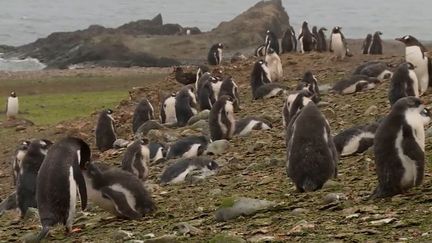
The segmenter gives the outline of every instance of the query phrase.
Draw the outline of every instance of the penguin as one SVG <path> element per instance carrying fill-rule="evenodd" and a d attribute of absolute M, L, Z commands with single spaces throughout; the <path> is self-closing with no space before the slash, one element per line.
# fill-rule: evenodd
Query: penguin
<path fill-rule="evenodd" d="M 130 144 L 127 148 L 123 156 L 121 168 L 126 171 L 127 171 L 136 176 L 141 180 L 144 181 L 148 178 L 149 172 L 148 164 L 150 161 L 150 151 L 148 147 L 149 141 L 146 139 L 139 139 Z"/>
<path fill-rule="evenodd" d="M 145 188 L 142 182 L 136 177 L 129 172 L 115 168 L 109 168 L 103 169 L 95 163 L 91 162 L 92 163 L 87 163 L 86 167 L 82 171 L 85 181 L 86 188 L 88 196 L 88 200 L 105 210 L 120 218 L 127 219 L 138 219 L 156 210 L 156 206 L 150 194 Z"/>
<path fill-rule="evenodd" d="M 262 57 L 266 55 L 266 44 L 262 44 L 260 45 L 256 48 L 254 52 L 254 56 L 258 57 Z"/>
<path fill-rule="evenodd" d="M 195 87 L 197 91 L 197 93 L 199 93 L 201 88 L 203 87 L 206 82 L 207 82 L 213 77 L 211 73 L 210 72 L 207 72 L 203 73 L 197 81 L 196 80 Z"/>
<path fill-rule="evenodd" d="M 197 104 L 196 97 L 194 93 L 195 89 L 192 85 L 187 85 L 182 88 L 177 94 L 175 100 L 175 111 L 177 120 L 177 124 L 180 128 L 181 127 L 185 126 L 189 120 L 193 115 L 197 114 L 197 109 L 196 111 Z"/>
<path fill-rule="evenodd" d="M 395 39 L 405 44 L 405 58 L 406 62 L 410 62 L 415 66 L 414 70 L 417 76 L 418 82 L 419 80 L 420 95 L 423 95 L 426 91 L 429 85 L 432 74 L 432 67 L 431 63 L 429 59 L 426 55 L 427 50 L 416 38 L 410 35 L 407 35 L 401 38 L 397 38 Z"/>
<path fill-rule="evenodd" d="M 424 126 L 430 122 L 430 112 L 425 107 L 420 99 L 416 97 L 405 97 L 398 100 L 392 107 L 391 111 L 383 120 L 376 131 L 374 144 L 375 166 L 378 179 L 378 184 L 371 197 L 372 199 L 379 198 L 389 197 L 409 191 L 409 189 L 422 183 L 424 175 L 425 151 L 425 130 Z"/>
<path fill-rule="evenodd" d="M 270 79 L 272 82 L 281 81 L 283 77 L 283 73 L 282 64 L 280 58 L 276 52 L 271 48 L 269 48 L 267 53 L 265 57 L 265 61 L 270 74 Z"/>
<path fill-rule="evenodd" d="M 269 30 L 266 31 L 265 44 L 266 48 L 265 49 L 265 54 L 267 55 L 270 48 L 273 49 L 276 54 L 279 54 L 280 52 L 279 43 L 278 39 L 275 34 L 275 33 Z"/>
<path fill-rule="evenodd" d="M 176 94 L 177 93 L 173 92 L 162 100 L 160 111 L 160 119 L 162 124 L 173 124 L 177 123 L 176 110 L 175 103 L 176 105 Z"/>
<path fill-rule="evenodd" d="M 215 174 L 219 168 L 219 165 L 215 161 L 210 158 L 206 157 L 194 157 L 190 158 L 184 158 L 177 160 L 174 162 L 164 170 L 160 178 L 161 185 L 173 184 L 180 183 L 184 181 L 187 175 L 193 171 L 198 170 L 202 173 L 202 177 L 203 177 Z"/>
<path fill-rule="evenodd" d="M 36 195 L 42 229 L 38 237 L 39 242 L 48 234 L 50 228 L 58 224 L 64 225 L 68 234 L 72 231 L 72 225 L 74 221 L 77 198 L 77 194 L 79 191 L 82 211 L 87 207 L 87 198 L 86 183 L 80 168 L 84 168 L 86 163 L 90 161 L 91 153 L 89 145 L 81 139 L 73 137 L 67 137 L 51 145 L 39 171 L 36 184 Z"/>
<path fill-rule="evenodd" d="M 365 75 L 352 75 L 350 78 L 341 80 L 334 84 L 331 90 L 339 94 L 350 94 L 362 91 L 366 91 L 372 89 L 376 87 L 376 85 L 380 83 L 379 79 L 373 77 L 369 77 Z"/>
<path fill-rule="evenodd" d="M 289 26 L 287 30 L 285 32 L 282 39 L 281 44 L 281 49 L 282 53 L 295 52 L 297 51 L 297 40 L 295 32 L 292 26 Z"/>
<path fill-rule="evenodd" d="M 315 191 L 322 188 L 323 184 L 329 179 L 337 176 L 337 169 L 338 157 L 334 143 L 330 131 L 330 127 L 328 122 L 313 102 L 309 102 L 306 106 L 301 109 L 291 120 L 286 132 L 287 156 L 287 163 L 286 167 L 288 176 L 294 183 L 299 192 L 306 192 Z"/>
<path fill-rule="evenodd" d="M 240 99 L 238 86 L 235 82 L 233 78 L 230 75 L 223 80 L 221 85 L 220 88 L 219 96 L 218 98 L 225 95 L 230 96 L 233 100 L 234 112 L 239 112 L 240 110 Z"/>
<path fill-rule="evenodd" d="M 2 216 L 3 215 L 5 211 L 12 210 L 14 210 L 18 208 L 17 202 L 17 198 L 16 191 L 13 191 L 8 197 L 2 201 L 1 200 L 0 207 L 0 216 Z"/>
<path fill-rule="evenodd" d="M 419 83 L 416 76 L 415 72 L 415 68 L 412 63 L 406 62 L 408 63 L 403 63 L 399 65 L 393 76 L 391 80 L 389 91 L 389 100 L 391 105 L 401 98 L 409 96 L 419 97 Z"/>
<path fill-rule="evenodd" d="M 212 45 L 209 51 L 207 59 L 209 65 L 219 65 L 222 61 L 223 55 L 222 51 L 223 51 L 224 46 L 222 43 L 219 43 Z"/>
<path fill-rule="evenodd" d="M 16 185 L 17 181 L 19 175 L 21 170 L 22 162 L 28 150 L 31 141 L 27 140 L 23 141 L 17 146 L 12 161 L 12 166 L 13 184 Z"/>
<path fill-rule="evenodd" d="M 174 67 L 175 79 L 178 83 L 185 85 L 192 84 L 196 81 L 196 74 L 188 72 L 184 72 L 184 69 L 181 67 Z"/>
<path fill-rule="evenodd" d="M 169 146 L 166 157 L 169 159 L 177 158 L 181 157 L 186 158 L 202 155 L 205 150 L 206 150 L 209 143 L 209 141 L 207 137 L 203 136 L 187 136 L 189 137 L 182 138 L 177 141 Z"/>
<path fill-rule="evenodd" d="M 367 34 L 367 35 L 364 41 L 363 40 L 362 49 L 362 53 L 365 54 L 369 54 L 370 49 L 372 42 L 372 36 L 371 34 Z"/>
<path fill-rule="evenodd" d="M 148 146 L 148 148 L 150 152 L 150 161 L 153 162 L 158 162 L 164 159 L 165 159 L 167 152 L 166 154 L 166 149 L 164 144 L 152 142 L 150 142 Z"/>
<path fill-rule="evenodd" d="M 296 90 L 307 90 L 310 94 L 308 97 L 314 101 L 312 102 L 318 103 L 320 100 L 320 93 L 319 88 L 316 77 L 313 75 L 311 71 L 306 71 L 302 79 L 298 84 L 296 88 Z"/>
<path fill-rule="evenodd" d="M 308 25 L 308 24 L 305 20 L 302 25 L 302 27 L 300 35 L 299 34 L 298 38 L 300 45 L 300 52 L 303 53 L 313 51 L 315 46 L 316 40 L 314 36 L 310 31 Z"/>
<path fill-rule="evenodd" d="M 255 98 L 255 93 L 258 88 L 263 85 L 269 83 L 271 83 L 271 79 L 269 70 L 265 61 L 263 60 L 258 60 L 254 65 L 251 75 L 251 79 L 250 81 L 252 92 L 252 94 Z"/>
<path fill-rule="evenodd" d="M 112 116 L 113 112 L 111 109 L 107 109 L 105 110 L 104 110 L 100 113 L 98 121 L 95 132 L 96 136 L 96 145 L 98 149 L 102 152 L 103 152 L 112 148 L 113 148 L 113 145 L 117 138 L 114 123 L 114 119 Z"/>
<path fill-rule="evenodd" d="M 279 84 L 273 83 L 267 83 L 269 84 L 265 84 L 259 87 L 258 88 L 255 93 L 254 100 L 261 99 L 266 99 L 276 97 L 281 95 L 285 93 L 287 88 L 284 86 Z"/>
<path fill-rule="evenodd" d="M 197 70 L 196 75 L 195 83 L 200 79 L 203 74 L 209 72 L 210 70 L 208 66 L 204 65 L 200 65 Z"/>
<path fill-rule="evenodd" d="M 328 30 L 327 29 L 323 27 L 319 29 L 317 37 L 317 51 L 320 52 L 326 52 L 327 50 L 327 44 L 326 37 L 324 32 Z"/>
<path fill-rule="evenodd" d="M 381 81 L 392 78 L 393 72 L 389 70 L 387 66 L 384 62 L 376 61 L 372 61 L 366 63 L 359 66 L 354 70 L 353 74 L 358 74 L 365 75 L 369 77 L 375 77 Z"/>
<path fill-rule="evenodd" d="M 330 39 L 330 52 L 334 52 L 336 59 L 344 60 L 345 56 L 352 56 L 347 46 L 347 44 L 344 36 L 342 32 L 341 31 L 341 27 L 338 26 L 333 28 L 332 33 Z"/>
<path fill-rule="evenodd" d="M 200 110 L 209 110 L 213 107 L 211 106 L 216 102 L 215 95 L 212 88 L 212 81 L 217 82 L 216 78 L 212 77 L 209 78 L 211 79 L 206 80 L 197 91 L 197 98 Z"/>
<path fill-rule="evenodd" d="M 312 33 L 315 40 L 314 46 L 314 50 L 317 51 L 318 51 L 318 31 L 317 26 L 313 26 L 312 29 Z"/>
<path fill-rule="evenodd" d="M 234 115 L 233 99 L 229 96 L 222 96 L 214 105 L 211 110 L 209 116 L 209 125 L 211 137 L 212 141 L 223 139 L 230 140 L 234 133 L 235 129 L 235 123 L 236 123 Z"/>
<path fill-rule="evenodd" d="M 236 123 L 234 135 L 243 136 L 247 136 L 254 130 L 269 130 L 272 128 L 272 124 L 267 120 L 262 118 L 256 117 L 247 117 L 236 121 Z"/>
<path fill-rule="evenodd" d="M 7 101 L 6 110 L 6 116 L 8 120 L 11 120 L 16 118 L 19 112 L 19 101 L 15 91 L 12 91 L 9 96 Z"/>
<path fill-rule="evenodd" d="M 348 156 L 357 154 L 362 153 L 368 149 L 373 146 L 375 134 L 377 128 L 380 123 L 374 123 L 352 127 L 342 131 L 334 137 L 334 141 L 337 151 L 340 156 Z"/>
<path fill-rule="evenodd" d="M 18 176 L 16 189 L 17 203 L 20 213 L 21 218 L 25 218 L 24 217 L 29 207 L 37 208 L 36 197 L 36 180 L 38 172 L 50 146 L 52 143 L 51 141 L 45 139 L 41 140 L 32 140 L 28 146 L 27 151 L 21 163 L 21 167 Z"/>
<path fill-rule="evenodd" d="M 378 31 L 376 31 L 373 36 L 372 42 L 369 49 L 369 54 L 376 55 L 382 55 L 383 53 L 383 48 L 382 41 L 380 37 L 381 34 L 382 36 L 382 32 Z"/>
<path fill-rule="evenodd" d="M 310 102 L 312 102 L 312 100 L 308 97 L 310 97 L 310 93 L 309 92 L 305 90 L 301 90 L 301 91 L 288 95 L 284 103 L 283 109 L 282 112 L 283 122 L 283 126 L 286 128 L 289 124 L 292 118 L 304 107 Z"/>
<path fill-rule="evenodd" d="M 221 86 L 223 81 L 219 78 L 212 78 L 214 79 L 210 79 L 210 84 L 213 96 L 213 99 L 216 101 L 218 99 L 220 91 Z"/>
<path fill-rule="evenodd" d="M 150 120 L 154 120 L 154 109 L 152 105 L 148 100 L 144 98 L 140 101 L 135 110 L 133 116 L 132 123 L 132 127 L 133 133 L 136 133 L 139 127 L 147 121 Z"/>

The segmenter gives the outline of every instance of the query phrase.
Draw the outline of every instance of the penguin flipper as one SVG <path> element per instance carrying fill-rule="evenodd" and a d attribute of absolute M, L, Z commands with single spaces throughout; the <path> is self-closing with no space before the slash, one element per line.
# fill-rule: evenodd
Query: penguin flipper
<path fill-rule="evenodd" d="M 87 195 L 86 184 L 82 173 L 78 165 L 74 166 L 73 167 L 73 176 L 77 184 L 80 196 L 81 202 L 81 206 L 82 210 L 85 210 L 87 206 Z"/>
<path fill-rule="evenodd" d="M 142 217 L 143 216 L 132 208 L 130 206 L 126 197 L 124 193 L 116 191 L 108 187 L 103 187 L 101 190 L 103 196 L 108 198 L 113 201 L 116 210 L 119 214 L 120 215 L 129 219 L 137 219 Z"/>
<path fill-rule="evenodd" d="M 329 45 L 329 52 L 333 52 L 332 45 L 332 35 L 330 36 Z"/>

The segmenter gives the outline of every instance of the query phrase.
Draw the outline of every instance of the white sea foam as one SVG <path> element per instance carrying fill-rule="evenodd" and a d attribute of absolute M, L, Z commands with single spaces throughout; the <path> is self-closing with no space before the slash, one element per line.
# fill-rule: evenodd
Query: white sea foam
<path fill-rule="evenodd" d="M 7 59 L 3 58 L 2 59 L 0 54 L 0 71 L 31 71 L 45 69 L 46 65 L 42 63 L 37 59 L 33 58 L 29 58 L 21 59 L 13 58 Z"/>

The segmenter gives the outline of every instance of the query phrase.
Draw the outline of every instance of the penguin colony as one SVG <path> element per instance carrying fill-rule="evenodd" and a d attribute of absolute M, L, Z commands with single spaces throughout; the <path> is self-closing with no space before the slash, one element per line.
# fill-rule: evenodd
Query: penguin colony
<path fill-rule="evenodd" d="M 46 237 L 51 229 L 58 224 L 63 225 L 68 233 L 72 232 L 78 199 L 82 210 L 86 209 L 88 202 L 94 204 L 120 218 L 127 219 L 140 219 L 158 209 L 146 185 L 151 163 L 166 163 L 165 169 L 160 176 L 160 185 L 181 183 L 197 172 L 200 179 L 216 174 L 220 166 L 207 149 L 219 140 L 231 140 L 235 136 L 244 137 L 256 130 L 268 130 L 273 128 L 271 122 L 265 118 L 252 116 L 235 119 L 240 110 L 239 87 L 231 76 L 223 76 L 203 65 L 194 73 L 186 73 L 181 66 L 174 69 L 175 79 L 184 86 L 178 91 L 160 98 L 159 122 L 167 128 L 189 126 L 198 113 L 208 111 L 208 121 L 209 133 L 202 136 L 189 135 L 172 142 L 150 141 L 142 136 L 140 127 L 155 120 L 155 111 L 149 100 L 144 97 L 136 107 L 131 122 L 135 140 L 127 144 L 118 168 L 105 165 L 101 162 L 92 161 L 92 152 L 88 143 L 78 137 L 67 137 L 53 143 L 45 139 L 24 141 L 18 144 L 11 165 L 16 191 L 3 201 L 0 210 L 18 208 L 22 219 L 29 207 L 38 208 L 42 228 L 37 238 L 38 242 Z M 337 61 L 352 56 L 340 27 L 334 27 L 327 42 L 324 28 L 313 27 L 311 32 L 305 20 L 297 38 L 293 28 L 289 27 L 283 35 L 281 42 L 271 30 L 266 31 L 264 43 L 256 49 L 255 56 L 264 58 L 256 61 L 250 74 L 250 88 L 253 100 L 270 98 L 285 94 L 285 101 L 281 106 L 281 118 L 285 131 L 286 157 L 286 173 L 299 192 L 311 192 L 321 189 L 328 180 L 338 177 L 338 164 L 341 156 L 350 156 L 372 149 L 375 156 L 377 180 L 376 189 L 370 194 L 372 199 L 388 197 L 407 192 L 413 187 L 421 185 L 424 177 L 425 158 L 425 126 L 430 122 L 431 114 L 420 98 L 430 85 L 431 65 L 424 46 L 415 37 L 408 35 L 396 39 L 406 45 L 405 61 L 392 72 L 386 63 L 376 61 L 368 62 L 359 66 L 347 77 L 335 83 L 330 92 L 344 95 L 368 91 L 387 79 L 390 83 L 388 98 L 391 106 L 388 115 L 379 120 L 349 128 L 334 136 L 329 123 L 319 106 L 321 99 L 319 81 L 311 71 L 306 71 L 294 90 L 290 90 L 279 82 L 284 80 L 280 54 L 295 52 L 333 52 Z M 95 131 L 95 146 L 101 153 L 113 149 L 117 138 L 113 109 L 107 109 L 100 112 Z M 362 54 L 383 54 L 381 32 L 377 31 L 373 36 L 369 34 L 362 47 Z M 224 44 L 218 43 L 211 46 L 207 58 L 208 64 L 214 66 L 222 65 Z M 6 114 L 9 119 L 15 119 L 18 114 L 18 98 L 13 91 L 8 100 Z"/>

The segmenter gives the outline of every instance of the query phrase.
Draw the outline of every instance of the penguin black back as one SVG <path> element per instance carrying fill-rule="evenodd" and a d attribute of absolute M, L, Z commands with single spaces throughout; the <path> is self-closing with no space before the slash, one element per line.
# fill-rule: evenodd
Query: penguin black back
<path fill-rule="evenodd" d="M 100 113 L 95 133 L 96 133 L 96 145 L 98 149 L 102 152 L 107 150 L 113 148 L 113 143 L 115 142 L 116 138 L 116 134 L 114 124 L 114 120 L 112 116 L 113 112 L 111 109 L 107 109 L 105 110 L 104 110 Z"/>
<path fill-rule="evenodd" d="M 216 140 L 225 139 L 229 140 L 234 133 L 235 129 L 235 122 L 233 102 L 232 98 L 228 96 L 222 96 L 214 105 L 210 112 L 209 117 L 209 125 L 211 137 L 212 141 Z"/>
<path fill-rule="evenodd" d="M 362 50 L 363 54 L 369 54 L 369 52 L 372 42 L 372 35 L 370 34 L 368 34 L 365 39 L 362 45 Z"/>
<path fill-rule="evenodd" d="M 324 31 L 327 31 L 327 29 L 323 27 L 319 29 L 318 33 L 318 37 L 317 42 L 318 42 L 317 47 L 318 45 L 318 50 L 316 51 L 322 52 L 326 52 L 327 50 L 327 44 L 326 37 Z"/>
<path fill-rule="evenodd" d="M 269 83 L 271 83 L 270 74 L 266 64 L 264 60 L 258 60 L 254 65 L 251 75 L 250 84 L 252 89 L 252 93 L 255 98 L 255 93 L 258 88 L 263 85 Z"/>
<path fill-rule="evenodd" d="M 382 32 L 378 31 L 376 32 L 375 32 L 373 37 L 371 45 L 369 50 L 369 54 L 377 55 L 378 53 L 379 55 L 383 54 L 383 50 L 382 41 L 380 37 L 381 34 L 382 36 Z"/>
<path fill-rule="evenodd" d="M 297 39 L 295 33 L 295 32 L 292 26 L 289 26 L 287 30 L 285 32 L 281 42 L 281 48 L 282 53 L 292 52 L 296 52 L 297 48 Z"/>
<path fill-rule="evenodd" d="M 234 111 L 236 112 L 240 111 L 240 99 L 238 87 L 234 80 L 230 75 L 229 77 L 227 77 L 223 80 L 220 88 L 219 97 L 226 95 L 231 97 L 234 101 L 233 106 L 234 104 Z"/>
<path fill-rule="evenodd" d="M 134 134 L 142 124 L 149 120 L 153 120 L 154 118 L 154 111 L 153 107 L 150 102 L 146 99 L 142 99 L 137 106 L 134 112 L 133 117 L 132 126 Z"/>
<path fill-rule="evenodd" d="M 224 47 L 225 46 L 221 43 L 217 43 L 217 44 L 212 45 L 209 51 L 207 59 L 209 65 L 218 65 L 221 63 L 222 59 L 222 51 Z"/>
<path fill-rule="evenodd" d="M 182 138 L 181 138 L 170 146 L 167 153 L 167 159 L 171 159 L 185 156 L 185 153 L 189 152 L 191 148 L 195 145 L 198 145 L 197 149 L 196 154 L 192 155 L 193 156 L 198 156 L 202 154 L 207 147 L 209 140 L 207 137 L 203 136 L 198 136 L 192 135 L 194 136 L 190 136 Z M 188 156 L 186 157 L 190 157 L 192 156 Z"/>
<path fill-rule="evenodd" d="M 162 184 L 177 183 L 184 181 L 187 174 L 194 170 L 216 171 L 220 167 L 217 163 L 210 158 L 206 157 L 192 157 L 190 158 L 185 158 L 174 161 L 171 165 L 166 168 L 163 172 L 160 179 Z"/>
<path fill-rule="evenodd" d="M 308 25 L 308 24 L 305 20 L 302 25 L 302 30 L 298 38 L 300 43 L 300 48 L 302 53 L 307 52 L 313 51 L 314 47 L 315 39 L 313 35 L 310 31 Z"/>
<path fill-rule="evenodd" d="M 188 86 L 184 86 L 176 96 L 175 107 L 177 121 L 177 125 L 181 127 L 186 125 L 190 118 L 197 113 L 196 109 L 197 105 L 196 97 L 194 93 L 195 89 L 192 85 L 186 85 Z"/>

